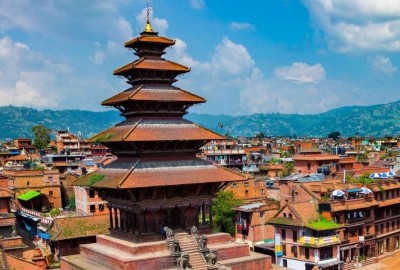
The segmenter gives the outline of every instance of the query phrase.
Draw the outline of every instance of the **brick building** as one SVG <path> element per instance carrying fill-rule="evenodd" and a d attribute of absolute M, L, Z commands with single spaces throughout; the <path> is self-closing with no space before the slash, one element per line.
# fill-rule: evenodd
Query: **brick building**
<path fill-rule="evenodd" d="M 62 207 L 60 185 L 59 172 L 55 170 L 25 170 L 7 169 L 2 172 L 3 176 L 8 178 L 8 187 L 15 192 L 15 198 L 18 198 L 22 195 L 32 191 L 36 192 L 37 194 L 31 198 L 19 199 L 19 203 L 27 208 L 41 211 L 44 209 L 58 208 Z"/>
<path fill-rule="evenodd" d="M 317 210 L 317 204 L 309 201 L 307 202 L 287 203 L 268 223 L 275 227 L 275 241 L 276 263 L 277 265 L 294 269 L 301 269 L 308 270 L 312 269 L 316 266 L 320 269 L 340 269 L 341 263 L 339 252 L 339 246 L 340 242 L 336 232 L 340 225 L 335 222 L 324 219 Z"/>

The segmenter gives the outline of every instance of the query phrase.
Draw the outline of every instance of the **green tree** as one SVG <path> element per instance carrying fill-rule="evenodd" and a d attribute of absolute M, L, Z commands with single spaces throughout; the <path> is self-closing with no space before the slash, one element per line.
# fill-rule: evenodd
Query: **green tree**
<path fill-rule="evenodd" d="M 258 138 L 259 143 L 260 142 L 265 138 L 265 134 L 262 132 L 257 133 L 255 136 L 257 140 Z"/>
<path fill-rule="evenodd" d="M 242 200 L 235 198 L 234 192 L 230 191 L 220 190 L 217 194 L 212 207 L 212 211 L 214 222 L 214 229 L 217 231 L 227 232 L 233 236 L 235 233 L 235 222 L 234 224 L 235 216 L 235 212 L 232 208 L 239 205 L 243 203 Z"/>
<path fill-rule="evenodd" d="M 34 134 L 34 145 L 36 148 L 37 149 L 43 149 L 47 147 L 50 141 L 51 129 L 48 128 L 42 125 L 38 125 L 33 127 L 32 126 L 32 131 Z"/>
<path fill-rule="evenodd" d="M 340 138 L 341 134 L 340 132 L 336 131 L 334 132 L 330 132 L 332 133 L 328 134 L 328 138 L 333 138 L 331 139 L 336 140 Z"/>
<path fill-rule="evenodd" d="M 69 198 L 68 207 L 69 205 L 70 210 L 75 210 L 76 208 L 76 203 L 75 196 L 73 193 Z"/>
<path fill-rule="evenodd" d="M 284 165 L 284 167 L 282 171 L 282 177 L 285 177 L 291 175 L 294 169 L 294 162 L 286 162 Z"/>

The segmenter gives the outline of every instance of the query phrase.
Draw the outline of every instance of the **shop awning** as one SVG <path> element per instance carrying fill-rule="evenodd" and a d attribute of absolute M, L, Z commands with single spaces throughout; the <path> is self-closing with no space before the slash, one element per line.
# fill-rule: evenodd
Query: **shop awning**
<path fill-rule="evenodd" d="M 27 192 L 18 196 L 18 199 L 24 201 L 28 201 L 42 194 L 40 192 L 36 192 L 36 191 L 31 190 Z"/>

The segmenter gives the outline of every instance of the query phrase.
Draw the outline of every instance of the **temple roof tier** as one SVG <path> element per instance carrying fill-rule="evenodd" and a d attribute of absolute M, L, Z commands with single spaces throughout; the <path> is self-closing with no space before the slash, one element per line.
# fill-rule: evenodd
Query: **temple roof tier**
<path fill-rule="evenodd" d="M 124 91 L 119 93 L 108 99 L 102 102 L 102 105 L 115 105 L 127 102 L 132 100 L 135 101 L 147 101 L 170 102 L 199 103 L 205 102 L 206 100 L 185 90 L 175 87 L 167 85 L 151 86 L 140 85 L 136 87 L 130 88 Z"/>
<path fill-rule="evenodd" d="M 143 43 L 153 43 L 163 45 L 166 49 L 166 47 L 171 46 L 175 44 L 175 40 L 164 37 L 161 37 L 157 35 L 141 35 L 141 36 L 134 38 L 124 43 L 124 46 L 128 48 L 135 48 L 139 46 Z"/>
<path fill-rule="evenodd" d="M 115 70 L 113 74 L 116 75 L 124 75 L 128 74 L 133 70 L 138 69 L 151 70 L 174 71 L 178 73 L 185 73 L 190 71 L 190 68 L 187 67 L 171 61 L 160 58 L 141 58 L 137 60 Z"/>
<path fill-rule="evenodd" d="M 178 140 L 182 141 L 199 140 L 224 140 L 224 137 L 212 131 L 184 119 L 178 118 L 158 118 L 160 119 L 133 118 L 120 123 L 115 126 L 108 129 L 89 139 L 90 142 L 98 142 L 102 143 L 113 142 L 129 142 L 152 141 L 174 141 Z"/>
<path fill-rule="evenodd" d="M 88 185 L 93 174 L 105 175 L 100 181 L 91 186 L 95 188 L 114 188 L 123 189 L 142 188 L 158 186 L 191 185 L 196 184 L 232 181 L 243 181 L 247 179 L 241 174 L 212 164 L 204 160 L 198 159 L 184 160 L 164 161 L 142 162 L 138 159 L 131 159 L 130 161 L 122 160 L 115 161 L 104 168 L 100 169 L 93 173 L 88 174 L 75 181 L 73 185 Z"/>

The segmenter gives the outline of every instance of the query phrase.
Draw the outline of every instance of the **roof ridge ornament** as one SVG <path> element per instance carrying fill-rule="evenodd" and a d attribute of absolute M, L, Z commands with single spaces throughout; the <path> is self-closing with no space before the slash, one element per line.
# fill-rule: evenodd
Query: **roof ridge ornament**
<path fill-rule="evenodd" d="M 144 32 L 147 33 L 154 33 L 154 29 L 153 31 L 150 20 L 150 11 L 152 8 L 148 6 L 148 2 L 147 4 L 147 9 L 146 7 L 147 12 L 146 21 L 146 26 Z"/>

